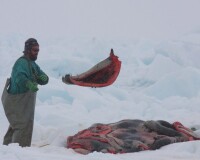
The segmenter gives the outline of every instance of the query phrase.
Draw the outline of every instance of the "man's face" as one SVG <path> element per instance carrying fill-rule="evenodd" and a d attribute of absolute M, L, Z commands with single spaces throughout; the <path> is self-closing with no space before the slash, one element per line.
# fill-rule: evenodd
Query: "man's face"
<path fill-rule="evenodd" d="M 35 45 L 37 46 L 32 46 L 31 50 L 29 54 L 29 58 L 33 61 L 36 61 L 37 59 L 38 54 L 39 50 L 39 45 Z"/>

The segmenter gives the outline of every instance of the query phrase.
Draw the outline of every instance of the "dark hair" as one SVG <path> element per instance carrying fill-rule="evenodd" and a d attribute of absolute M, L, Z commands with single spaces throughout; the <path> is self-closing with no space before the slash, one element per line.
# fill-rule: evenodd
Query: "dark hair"
<path fill-rule="evenodd" d="M 27 51 L 30 51 L 32 47 L 32 46 L 39 45 L 36 39 L 32 38 L 29 38 L 29 39 L 25 41 L 25 44 L 23 53 L 27 53 Z"/>

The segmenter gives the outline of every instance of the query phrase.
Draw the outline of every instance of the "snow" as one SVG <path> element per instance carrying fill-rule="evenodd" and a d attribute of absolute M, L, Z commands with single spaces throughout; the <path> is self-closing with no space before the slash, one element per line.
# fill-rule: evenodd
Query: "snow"
<path fill-rule="evenodd" d="M 196 133 L 200 135 L 200 62 L 200 22 L 198 18 L 200 14 L 200 2 L 196 0 L 166 0 L 162 1 L 156 0 L 84 0 L 57 0 L 42 1 L 18 0 L 1 0 L 0 13 L 1 24 L 0 29 L 0 90 L 2 91 L 7 77 L 9 77 L 15 60 L 22 55 L 25 40 L 31 37 L 36 38 L 40 45 L 40 51 L 37 63 L 50 77 L 49 85 L 39 87 L 35 115 L 35 120 L 32 143 L 31 147 L 21 148 L 18 144 L 2 145 L 4 135 L 8 127 L 8 123 L 3 110 L 2 104 L 0 104 L 0 159 L 17 160 L 75 160 L 79 159 L 96 160 L 118 160 L 122 159 L 153 160 L 187 160 L 191 159 L 198 160 L 200 156 L 200 141 L 193 141 L 173 144 L 154 151 L 144 151 L 136 153 L 120 154 L 114 155 L 95 152 L 87 155 L 81 155 L 66 147 L 67 137 L 73 135 L 79 131 L 86 128 L 95 123 L 107 123 L 116 122 L 123 119 L 164 120 L 170 122 L 179 121 L 188 127 L 196 127 Z M 77 74 L 85 71 L 109 56 L 111 47 L 122 62 L 122 66 L 119 76 L 113 85 L 103 88 L 91 88 L 62 84 L 61 77 L 66 74 Z"/>

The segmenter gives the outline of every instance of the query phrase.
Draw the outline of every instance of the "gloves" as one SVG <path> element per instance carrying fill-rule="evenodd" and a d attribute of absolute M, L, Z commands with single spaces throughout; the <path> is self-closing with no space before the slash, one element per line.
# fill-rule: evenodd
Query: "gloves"
<path fill-rule="evenodd" d="M 26 86 L 30 91 L 35 92 L 39 90 L 37 86 L 37 83 L 29 81 L 27 81 Z"/>
<path fill-rule="evenodd" d="M 47 82 L 48 80 L 48 76 L 44 74 L 41 75 L 37 78 L 43 82 Z"/>

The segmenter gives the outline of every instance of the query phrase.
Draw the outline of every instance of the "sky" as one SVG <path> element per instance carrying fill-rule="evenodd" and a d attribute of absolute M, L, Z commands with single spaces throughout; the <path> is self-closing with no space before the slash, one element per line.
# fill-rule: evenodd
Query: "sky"
<path fill-rule="evenodd" d="M 55 37 L 60 36 L 90 36 L 97 37 L 102 36 L 110 39 L 114 37 L 127 37 L 136 38 L 141 37 L 145 38 L 164 39 L 174 38 L 188 32 L 198 29 L 200 25 L 198 18 L 200 14 L 199 8 L 200 4 L 199 0 L 191 0 L 189 3 L 188 0 L 131 0 L 88 0 L 84 1 L 80 0 L 57 0 L 59 1 L 51 0 L 45 1 L 35 0 L 34 2 L 29 0 L 1 0 L 0 12 L 1 26 L 1 33 L 20 33 L 42 37 L 51 36 Z"/>
<path fill-rule="evenodd" d="M 95 152 L 87 155 L 81 155 L 66 147 L 67 137 L 71 136 L 95 123 L 110 123 L 125 119 L 158 120 L 165 120 L 171 123 L 178 121 L 190 128 L 196 128 L 195 133 L 200 135 L 200 84 L 200 66 L 199 62 L 200 56 L 200 21 L 198 21 L 200 1 L 196 0 L 98 0 L 50 0 L 46 1 L 14 0 L 0 0 L 0 69 L 0 88 L 2 92 L 6 79 L 10 76 L 13 65 L 17 58 L 21 56 L 24 48 L 24 43 L 28 38 L 33 37 L 37 39 L 40 45 L 40 52 L 36 62 L 49 77 L 49 85 L 39 86 L 37 98 L 33 136 L 31 147 L 22 148 L 17 144 L 11 144 L 7 146 L 1 145 L 8 126 L 8 122 L 4 113 L 3 107 L 0 103 L 0 159 L 17 160 L 75 160 L 79 159 L 94 160 L 136 160 L 178 160 L 200 160 L 200 141 L 177 143 L 163 147 L 159 150 L 115 155 Z M 86 71 L 94 65 L 108 57 L 111 47 L 122 62 L 121 70 L 117 79 L 111 86 L 100 88 L 90 88 L 64 84 L 61 80 L 62 76 L 69 73 L 75 75 Z"/>

